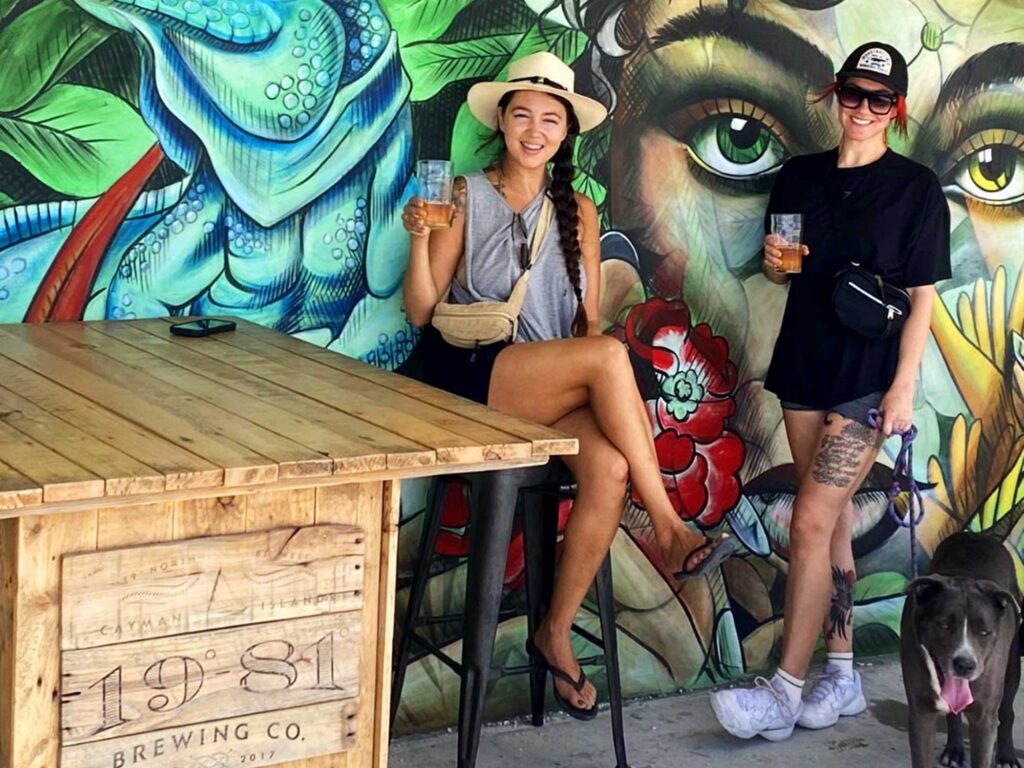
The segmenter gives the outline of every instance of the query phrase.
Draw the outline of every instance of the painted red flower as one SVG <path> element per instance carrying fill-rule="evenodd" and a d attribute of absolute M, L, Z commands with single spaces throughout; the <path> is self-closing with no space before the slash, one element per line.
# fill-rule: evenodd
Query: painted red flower
<path fill-rule="evenodd" d="M 708 324 L 692 325 L 689 311 L 684 301 L 655 297 L 631 310 L 619 335 L 628 345 L 654 431 L 656 448 L 663 479 L 671 500 L 680 516 L 705 528 L 716 526 L 725 514 L 737 504 L 740 493 L 739 471 L 744 459 L 745 446 L 738 436 L 724 427 L 735 411 L 734 394 L 737 383 L 737 368 L 729 359 L 728 344 L 724 338 L 714 335 Z"/>

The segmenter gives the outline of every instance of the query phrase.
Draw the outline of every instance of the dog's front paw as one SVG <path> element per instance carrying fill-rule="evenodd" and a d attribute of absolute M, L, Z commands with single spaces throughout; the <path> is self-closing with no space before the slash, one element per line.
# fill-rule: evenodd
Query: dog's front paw
<path fill-rule="evenodd" d="M 1011 751 L 1004 755 L 1001 751 L 997 751 L 996 762 L 997 768 L 1022 768 L 1021 764 L 1013 751 Z"/>
<path fill-rule="evenodd" d="M 966 768 L 967 763 L 965 749 L 961 746 L 956 747 L 948 746 L 944 748 L 939 761 L 941 765 L 947 768 Z"/>

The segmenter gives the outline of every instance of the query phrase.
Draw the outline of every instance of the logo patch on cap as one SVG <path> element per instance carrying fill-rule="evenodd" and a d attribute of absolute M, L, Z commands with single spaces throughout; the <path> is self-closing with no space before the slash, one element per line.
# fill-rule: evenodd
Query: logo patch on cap
<path fill-rule="evenodd" d="M 887 76 L 891 74 L 893 63 L 892 58 L 888 52 L 881 48 L 872 48 L 865 51 L 860 57 L 857 64 L 857 69 L 872 71 Z"/>

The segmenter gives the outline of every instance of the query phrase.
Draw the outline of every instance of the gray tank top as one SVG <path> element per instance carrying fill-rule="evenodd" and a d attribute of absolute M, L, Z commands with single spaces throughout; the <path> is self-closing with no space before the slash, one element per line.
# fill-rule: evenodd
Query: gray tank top
<path fill-rule="evenodd" d="M 465 285 L 453 278 L 450 301 L 463 304 L 479 301 L 506 301 L 522 272 L 520 265 L 520 248 L 525 239 L 515 220 L 515 213 L 482 171 L 466 176 L 467 200 L 464 247 L 465 269 Z M 571 337 L 571 325 L 577 309 L 577 301 L 566 270 L 563 252 L 559 243 L 557 221 L 553 218 L 534 265 L 519 323 L 516 341 L 537 341 Z M 521 211 L 528 246 L 537 225 L 545 189 Z M 586 291 L 586 275 L 581 266 L 581 289 Z"/>

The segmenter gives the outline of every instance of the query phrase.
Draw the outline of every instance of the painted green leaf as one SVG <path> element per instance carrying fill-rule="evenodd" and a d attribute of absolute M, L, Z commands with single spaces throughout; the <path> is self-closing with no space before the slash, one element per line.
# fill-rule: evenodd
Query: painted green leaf
<path fill-rule="evenodd" d="M 64 194 L 82 197 L 96 196 L 106 190 L 139 159 L 156 140 L 136 111 L 113 95 L 96 89 L 74 85 L 57 85 L 45 92 L 25 109 L 14 115 L 0 115 L 0 150 L 12 156 L 42 183 Z"/>
<path fill-rule="evenodd" d="M 451 43 L 420 43 L 404 47 L 402 54 L 403 62 L 412 82 L 411 101 L 423 101 L 429 99 L 452 82 L 468 79 L 494 78 L 507 64 L 522 39 L 522 35 L 511 34 Z"/>
<path fill-rule="evenodd" d="M 467 105 L 463 104 L 460 108 L 453 126 L 450 156 L 456 173 L 461 175 L 481 169 L 490 163 L 495 157 L 498 147 L 497 143 L 486 146 L 483 145 L 494 134 L 471 114 Z"/>
<path fill-rule="evenodd" d="M 475 0 L 382 0 L 381 6 L 398 36 L 399 43 L 404 46 L 409 43 L 427 40 L 436 40 L 447 30 L 457 15 Z"/>
<path fill-rule="evenodd" d="M 0 112 L 13 112 L 20 109 L 37 97 L 43 90 L 55 83 L 71 68 L 109 37 L 110 33 L 68 0 L 45 0 L 17 16 L 0 34 L 0 51 L 4 51 L 4 65 L 0 70 Z"/>
<path fill-rule="evenodd" d="M 859 578 L 855 584 L 854 593 L 854 602 L 858 604 L 871 600 L 901 596 L 905 593 L 908 581 L 903 574 L 896 572 L 878 572 Z"/>
<path fill-rule="evenodd" d="M 15 8 L 18 4 L 20 0 L 0 0 L 0 21 L 7 17 Z"/>
<path fill-rule="evenodd" d="M 554 54 L 567 64 L 571 64 L 583 53 L 589 42 L 585 33 L 546 21 L 541 21 L 527 32 L 519 46 L 512 56 L 510 61 L 541 51 L 548 51 Z M 505 75 L 507 71 L 502 71 L 501 76 Z"/>
<path fill-rule="evenodd" d="M 593 176 L 598 165 L 609 152 L 611 136 L 611 121 L 606 121 L 599 126 L 581 135 L 578 140 L 575 149 L 575 162 L 577 166 L 588 174 Z"/>
<path fill-rule="evenodd" d="M 8 195 L 0 190 L 0 207 L 5 207 L 14 204 L 14 200 Z"/>

